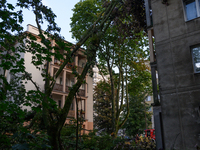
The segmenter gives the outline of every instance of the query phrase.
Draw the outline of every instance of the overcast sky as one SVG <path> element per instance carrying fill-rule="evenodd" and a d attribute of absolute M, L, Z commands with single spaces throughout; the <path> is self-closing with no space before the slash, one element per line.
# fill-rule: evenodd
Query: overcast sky
<path fill-rule="evenodd" d="M 75 40 L 71 38 L 71 33 L 68 31 L 72 30 L 70 28 L 70 22 L 71 22 L 70 18 L 71 18 L 73 14 L 72 9 L 73 9 L 75 4 L 81 0 L 42 0 L 45 5 L 50 7 L 57 16 L 56 21 L 56 22 L 61 29 L 61 35 L 65 37 L 65 40 L 70 42 L 72 43 L 76 43 L 76 41 Z M 35 17 L 31 11 L 26 10 L 23 14 L 24 14 L 24 20 L 23 24 L 24 30 L 27 30 L 27 25 L 30 24 L 36 26 L 35 19 Z M 8 0 L 8 3 L 13 3 L 13 4 L 17 1 L 15 0 Z"/>

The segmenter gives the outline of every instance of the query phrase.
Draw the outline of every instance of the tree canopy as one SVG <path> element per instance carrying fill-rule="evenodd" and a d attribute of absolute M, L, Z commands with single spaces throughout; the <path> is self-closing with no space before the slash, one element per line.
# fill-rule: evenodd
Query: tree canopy
<path fill-rule="evenodd" d="M 103 132 L 110 134 L 112 133 L 112 120 L 111 103 L 111 88 L 109 82 L 105 81 L 99 81 L 94 89 L 94 98 L 93 96 L 94 102 L 94 127 Z"/>
<path fill-rule="evenodd" d="M 112 58 L 115 62 L 115 66 L 121 67 L 118 78 L 112 78 L 113 81 L 119 79 L 121 83 L 120 87 L 124 86 L 124 80 L 120 79 L 130 69 L 125 64 L 121 64 L 122 60 L 128 64 L 127 60 L 129 55 L 127 44 L 118 45 L 118 43 L 122 44 L 126 40 L 133 44 L 129 38 L 135 39 L 139 36 L 134 33 L 141 33 L 139 29 L 144 27 L 144 9 L 141 13 L 135 13 L 143 7 L 143 2 L 127 0 L 121 1 L 92 1 L 95 6 L 94 8 L 89 1 L 82 1 L 77 5 L 81 11 L 87 9 L 89 13 L 78 14 L 72 30 L 77 31 L 73 33 L 78 40 L 77 44 L 71 49 L 72 45 L 64 41 L 60 33 L 60 29 L 55 22 L 55 15 L 50 8 L 44 5 L 41 0 L 18 0 L 15 6 L 5 0 L 0 1 L 1 20 L 0 37 L 0 67 L 1 71 L 0 78 L 0 106 L 1 120 L 0 124 L 1 130 L 1 140 L 4 140 L 2 147 L 17 149 L 35 148 L 34 143 L 38 144 L 38 149 L 41 148 L 63 149 L 60 133 L 65 123 L 67 115 L 70 109 L 71 104 L 79 88 L 84 82 L 86 74 L 90 71 L 96 60 L 96 55 L 102 58 L 104 50 L 103 43 L 106 43 L 107 48 L 111 48 L 110 54 L 115 53 Z M 77 81 L 70 90 L 69 94 L 66 98 L 64 108 L 58 109 L 56 104 L 51 95 L 52 91 L 57 79 L 67 64 L 72 62 L 79 48 L 84 45 L 86 49 L 84 54 L 87 58 L 87 62 L 81 74 L 77 74 L 76 67 L 72 71 Z M 39 34 L 35 36 L 23 31 L 22 23 L 23 21 L 23 9 L 30 9 L 34 14 Z M 31 61 L 35 68 L 41 71 L 41 75 L 45 83 L 44 90 L 40 88 L 31 75 L 24 66 L 23 53 L 31 53 L 32 56 Z M 63 63 L 51 77 L 50 73 L 49 66 L 53 56 L 58 60 L 62 59 Z M 25 87 L 26 82 L 30 82 L 34 85 L 35 90 L 26 91 Z M 28 106 L 32 108 L 32 112 L 26 112 L 21 106 Z M 41 25 L 47 21 L 47 28 L 42 30 Z M 115 89 L 114 85 L 111 80 L 112 91 Z M 39 38 L 41 44 L 38 44 L 36 36 Z M 65 55 L 59 52 L 61 50 L 65 51 Z M 133 9 L 134 4 L 139 9 Z M 112 67 L 108 73 L 112 74 Z M 9 78 L 8 74 L 12 74 L 12 78 Z M 47 66 L 39 67 L 45 63 Z M 83 18 L 89 16 L 87 20 Z M 120 53 L 122 49 L 125 53 Z M 106 42 L 109 39 L 110 44 Z M 116 57 L 120 54 L 122 57 Z M 13 136 L 7 136 L 8 133 Z M 29 123 L 24 126 L 25 122 Z M 112 92 L 112 100 L 114 96 Z M 16 128 L 13 123 L 16 123 Z M 121 102 L 124 100 L 122 97 Z M 87 5 L 83 5 L 87 2 Z M 137 5 L 138 3 L 142 5 Z M 118 90 L 121 91 L 119 87 Z"/>
<path fill-rule="evenodd" d="M 126 110 L 129 110 L 128 93 L 128 84 L 132 78 L 136 76 L 135 72 L 139 70 L 146 70 L 144 62 L 148 56 L 148 52 L 144 48 L 147 43 L 147 38 L 144 37 L 145 33 L 143 29 L 144 29 L 145 25 L 144 20 L 144 13 L 142 16 L 143 11 L 139 13 L 137 13 L 136 9 L 132 9 L 131 10 L 131 6 L 135 7 L 139 10 L 139 8 L 144 8 L 142 0 L 139 4 L 135 1 L 131 1 L 127 0 L 120 3 L 121 7 L 117 6 L 114 9 L 111 13 L 111 17 L 113 19 L 107 29 L 104 33 L 102 37 L 93 36 L 92 39 L 94 39 L 99 46 L 97 48 L 97 60 L 102 72 L 107 72 L 110 77 L 111 93 L 112 115 L 112 131 L 115 137 L 118 131 L 123 125 L 127 119 L 130 111 L 127 111 L 126 117 L 120 120 L 120 113 L 124 111 L 125 113 L 125 106 L 127 107 Z M 110 2 L 106 1 L 94 1 L 86 0 L 78 3 L 73 10 L 74 12 L 71 25 L 72 29 L 72 33 L 75 38 L 79 39 L 81 34 L 85 32 L 90 24 L 98 17 L 100 11 L 105 9 Z M 85 43 L 86 49 L 91 42 L 89 41 Z M 114 68 L 118 70 L 118 72 L 114 72 Z M 90 6 L 90 8 L 87 7 Z"/>

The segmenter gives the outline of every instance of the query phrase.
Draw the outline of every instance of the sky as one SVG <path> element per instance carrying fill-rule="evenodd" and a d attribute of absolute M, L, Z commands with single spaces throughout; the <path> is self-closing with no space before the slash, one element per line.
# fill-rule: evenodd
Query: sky
<path fill-rule="evenodd" d="M 42 0 L 43 4 L 51 8 L 56 15 L 57 16 L 56 20 L 55 20 L 59 27 L 61 27 L 61 35 L 65 37 L 65 40 L 75 44 L 76 42 L 76 40 L 71 38 L 73 37 L 72 36 L 70 30 L 71 30 L 70 25 L 71 21 L 70 18 L 72 17 L 73 13 L 72 9 L 73 9 L 75 4 L 81 0 Z M 36 26 L 35 20 L 35 16 L 34 16 L 32 11 L 30 10 L 25 10 L 23 14 L 24 14 L 24 20 L 23 24 L 24 30 L 27 30 L 27 25 L 30 24 L 34 26 Z M 15 0 L 8 0 L 8 4 L 9 2 L 14 4 L 17 1 Z"/>

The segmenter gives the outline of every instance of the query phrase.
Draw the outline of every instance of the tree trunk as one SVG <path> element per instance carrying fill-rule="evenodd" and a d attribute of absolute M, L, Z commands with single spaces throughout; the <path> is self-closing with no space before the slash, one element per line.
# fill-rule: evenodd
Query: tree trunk
<path fill-rule="evenodd" d="M 52 145 L 52 150 L 63 150 L 63 148 L 61 142 L 60 135 L 60 131 L 59 127 L 55 126 L 51 126 L 48 131 L 49 141 L 51 147 Z"/>

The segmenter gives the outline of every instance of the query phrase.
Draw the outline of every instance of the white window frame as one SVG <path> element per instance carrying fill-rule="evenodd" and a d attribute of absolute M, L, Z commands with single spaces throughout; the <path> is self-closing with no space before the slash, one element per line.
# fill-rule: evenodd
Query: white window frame
<path fill-rule="evenodd" d="M 200 0 L 195 0 L 196 5 L 197 17 L 189 20 L 187 18 L 186 9 L 185 2 L 184 1 L 186 0 L 182 0 L 183 7 L 184 9 L 183 8 L 184 12 L 184 15 L 185 21 L 189 21 L 197 18 L 200 17 L 200 11 L 199 2 L 197 1 L 200 1 Z"/>

